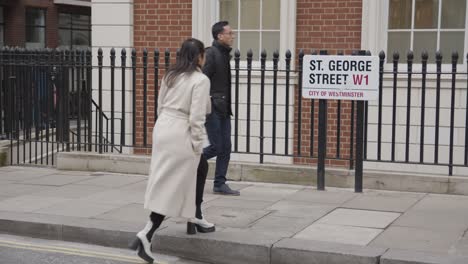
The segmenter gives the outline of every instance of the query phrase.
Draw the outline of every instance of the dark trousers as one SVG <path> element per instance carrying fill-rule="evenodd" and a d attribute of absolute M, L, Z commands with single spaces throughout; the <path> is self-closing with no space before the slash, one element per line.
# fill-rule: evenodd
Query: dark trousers
<path fill-rule="evenodd" d="M 204 188 L 208 171 L 208 163 L 205 157 L 202 154 L 200 160 L 197 170 L 196 194 L 196 212 L 195 217 L 202 220 L 202 215 L 201 206 L 203 199 Z M 151 212 L 150 219 L 153 225 L 150 231 L 147 235 L 149 241 L 152 237 L 157 228 L 160 226 L 165 217 L 164 215 L 159 214 L 155 212 Z"/>
<path fill-rule="evenodd" d="M 207 116 L 206 124 L 205 125 L 210 143 L 210 145 L 203 150 L 203 154 L 207 160 L 211 158 L 216 157 L 216 166 L 214 184 L 215 187 L 219 187 L 224 184 L 225 184 L 227 171 L 230 159 L 231 147 L 231 122 L 230 117 L 224 117 L 219 115 L 215 112 L 214 112 Z"/>

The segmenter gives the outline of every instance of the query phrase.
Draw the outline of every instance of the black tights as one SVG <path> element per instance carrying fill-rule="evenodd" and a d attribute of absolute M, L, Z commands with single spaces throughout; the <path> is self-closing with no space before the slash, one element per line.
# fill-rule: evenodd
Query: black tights
<path fill-rule="evenodd" d="M 207 160 L 202 153 L 200 160 L 197 171 L 196 195 L 196 213 L 195 217 L 199 219 L 202 219 L 201 205 L 203 201 L 203 197 L 205 184 L 208 172 L 208 168 L 209 169 Z"/>
<path fill-rule="evenodd" d="M 208 163 L 206 159 L 202 154 L 200 160 L 197 170 L 196 196 L 196 211 L 195 218 L 202 219 L 201 205 L 203 201 L 203 196 L 206 179 L 208 172 Z M 154 233 L 164 220 L 165 216 L 151 211 L 150 219 L 153 224 L 152 228 L 147 234 L 148 241 L 150 241 Z"/>

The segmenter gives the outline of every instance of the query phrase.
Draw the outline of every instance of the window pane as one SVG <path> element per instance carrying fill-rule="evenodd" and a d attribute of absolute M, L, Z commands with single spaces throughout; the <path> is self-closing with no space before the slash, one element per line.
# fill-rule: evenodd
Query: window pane
<path fill-rule="evenodd" d="M 26 25 L 45 26 L 45 10 L 28 8 L 27 10 L 26 8 Z"/>
<path fill-rule="evenodd" d="M 239 49 L 239 44 L 238 46 L 239 38 L 239 32 L 234 30 L 233 31 L 235 34 L 235 38 L 233 42 L 232 49 L 233 52 L 232 53 L 233 57 L 234 55 L 234 51 L 237 49 Z M 243 56 L 242 52 L 241 54 L 241 58 Z"/>
<path fill-rule="evenodd" d="M 75 29 L 84 29 L 89 30 L 90 28 L 90 16 L 84 15 L 78 15 L 74 14 L 73 16 L 72 14 L 72 27 Z"/>
<path fill-rule="evenodd" d="M 260 29 L 260 0 L 240 0 L 241 5 L 240 16 L 241 14 L 240 29 Z"/>
<path fill-rule="evenodd" d="M 32 45 L 35 47 L 45 47 L 45 28 L 41 27 L 26 27 L 26 42 L 31 43 L 37 43 Z"/>
<path fill-rule="evenodd" d="M 415 32 L 414 35 L 414 42 L 413 46 L 414 56 L 414 62 L 418 63 L 421 62 L 421 55 L 424 50 L 428 51 L 429 57 L 428 62 L 432 63 L 435 62 L 435 52 L 437 48 L 437 32 Z"/>
<path fill-rule="evenodd" d="M 399 52 L 400 56 L 400 61 L 405 57 L 407 52 L 410 48 L 410 33 L 408 32 L 389 32 L 388 35 L 387 62 L 392 62 L 393 60 L 393 54 L 395 51 Z"/>
<path fill-rule="evenodd" d="M 59 16 L 59 27 L 71 28 L 71 16 L 70 14 L 60 13 Z"/>
<path fill-rule="evenodd" d="M 262 29 L 280 29 L 280 0 L 263 0 L 262 5 L 262 15 Z"/>
<path fill-rule="evenodd" d="M 267 54 L 267 58 L 273 58 L 273 52 L 277 50 L 279 50 L 280 36 L 280 32 L 262 32 L 262 45 L 265 50 L 266 50 Z"/>
<path fill-rule="evenodd" d="M 443 62 L 446 63 L 451 63 L 451 56 L 452 52 L 457 51 L 459 55 L 459 59 L 458 62 L 459 64 L 463 63 L 464 58 L 463 53 L 464 55 L 464 39 L 465 37 L 464 32 L 441 32 L 440 41 L 440 51 L 442 52 L 443 58 Z"/>
<path fill-rule="evenodd" d="M 239 35 L 240 44 L 240 48 L 241 54 L 245 54 L 245 56 L 246 56 L 248 49 L 252 49 L 253 54 L 253 58 L 254 60 L 258 60 L 259 56 L 259 45 L 260 33 L 258 32 L 240 32 Z"/>
<path fill-rule="evenodd" d="M 441 28 L 445 28 L 458 29 L 465 28 L 466 4 L 466 0 L 444 0 L 442 6 L 442 13 Z"/>
<path fill-rule="evenodd" d="M 228 21 L 232 29 L 237 29 L 238 25 L 238 0 L 220 0 L 220 18 L 221 22 L 223 20 Z"/>
<path fill-rule="evenodd" d="M 71 45 L 71 30 L 61 29 L 59 31 L 59 46 L 66 46 L 70 47 Z"/>
<path fill-rule="evenodd" d="M 410 29 L 411 27 L 412 2 L 412 0 L 390 0 L 389 5 L 389 29 Z"/>
<path fill-rule="evenodd" d="M 4 46 L 4 31 L 3 26 L 4 25 L 0 24 L 0 47 L 3 46 Z"/>
<path fill-rule="evenodd" d="M 87 47 L 90 46 L 90 32 L 88 31 L 73 31 L 72 36 L 72 44 L 74 47 L 77 46 Z"/>
<path fill-rule="evenodd" d="M 417 29 L 430 29 L 437 28 L 438 22 L 438 0 L 415 0 L 415 23 L 414 27 Z"/>

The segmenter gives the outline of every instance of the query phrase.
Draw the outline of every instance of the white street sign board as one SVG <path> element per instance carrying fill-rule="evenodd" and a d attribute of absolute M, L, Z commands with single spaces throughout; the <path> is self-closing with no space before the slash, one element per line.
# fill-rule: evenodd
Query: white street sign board
<path fill-rule="evenodd" d="M 363 100 L 374 100 L 378 99 L 379 72 L 379 60 L 378 56 L 338 56 L 316 55 L 304 55 L 303 62 L 302 95 L 305 98 L 328 99 Z"/>

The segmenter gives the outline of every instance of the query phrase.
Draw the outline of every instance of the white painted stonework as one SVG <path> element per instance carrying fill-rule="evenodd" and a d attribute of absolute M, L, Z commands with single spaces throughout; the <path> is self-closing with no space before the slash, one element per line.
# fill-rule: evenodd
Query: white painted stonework
<path fill-rule="evenodd" d="M 103 62 L 104 68 L 102 74 L 103 94 L 102 92 L 103 111 L 110 119 L 111 99 L 111 73 L 108 67 L 110 64 L 110 52 L 113 47 L 116 52 L 115 69 L 115 85 L 114 110 L 115 116 L 114 125 L 116 133 L 114 139 L 116 143 L 120 143 L 120 136 L 122 113 L 122 87 L 121 82 L 122 78 L 121 61 L 121 50 L 125 48 L 127 57 L 126 64 L 127 67 L 131 66 L 131 49 L 133 46 L 133 0 L 92 0 L 91 6 L 92 14 L 92 30 L 93 78 L 93 100 L 98 102 L 98 61 L 97 57 L 99 48 L 103 49 Z M 126 144 L 131 144 L 132 120 L 132 95 L 131 90 L 132 86 L 132 77 L 131 70 L 127 68 L 125 76 L 126 77 L 125 88 L 125 101 Z M 130 152 L 130 148 L 124 148 L 125 152 Z M 95 124 L 95 114 L 93 113 L 93 124 Z M 106 124 L 104 120 L 104 132 L 106 129 Z M 93 106 L 93 112 L 96 110 Z M 109 131 L 110 129 L 110 120 L 109 122 Z"/>

